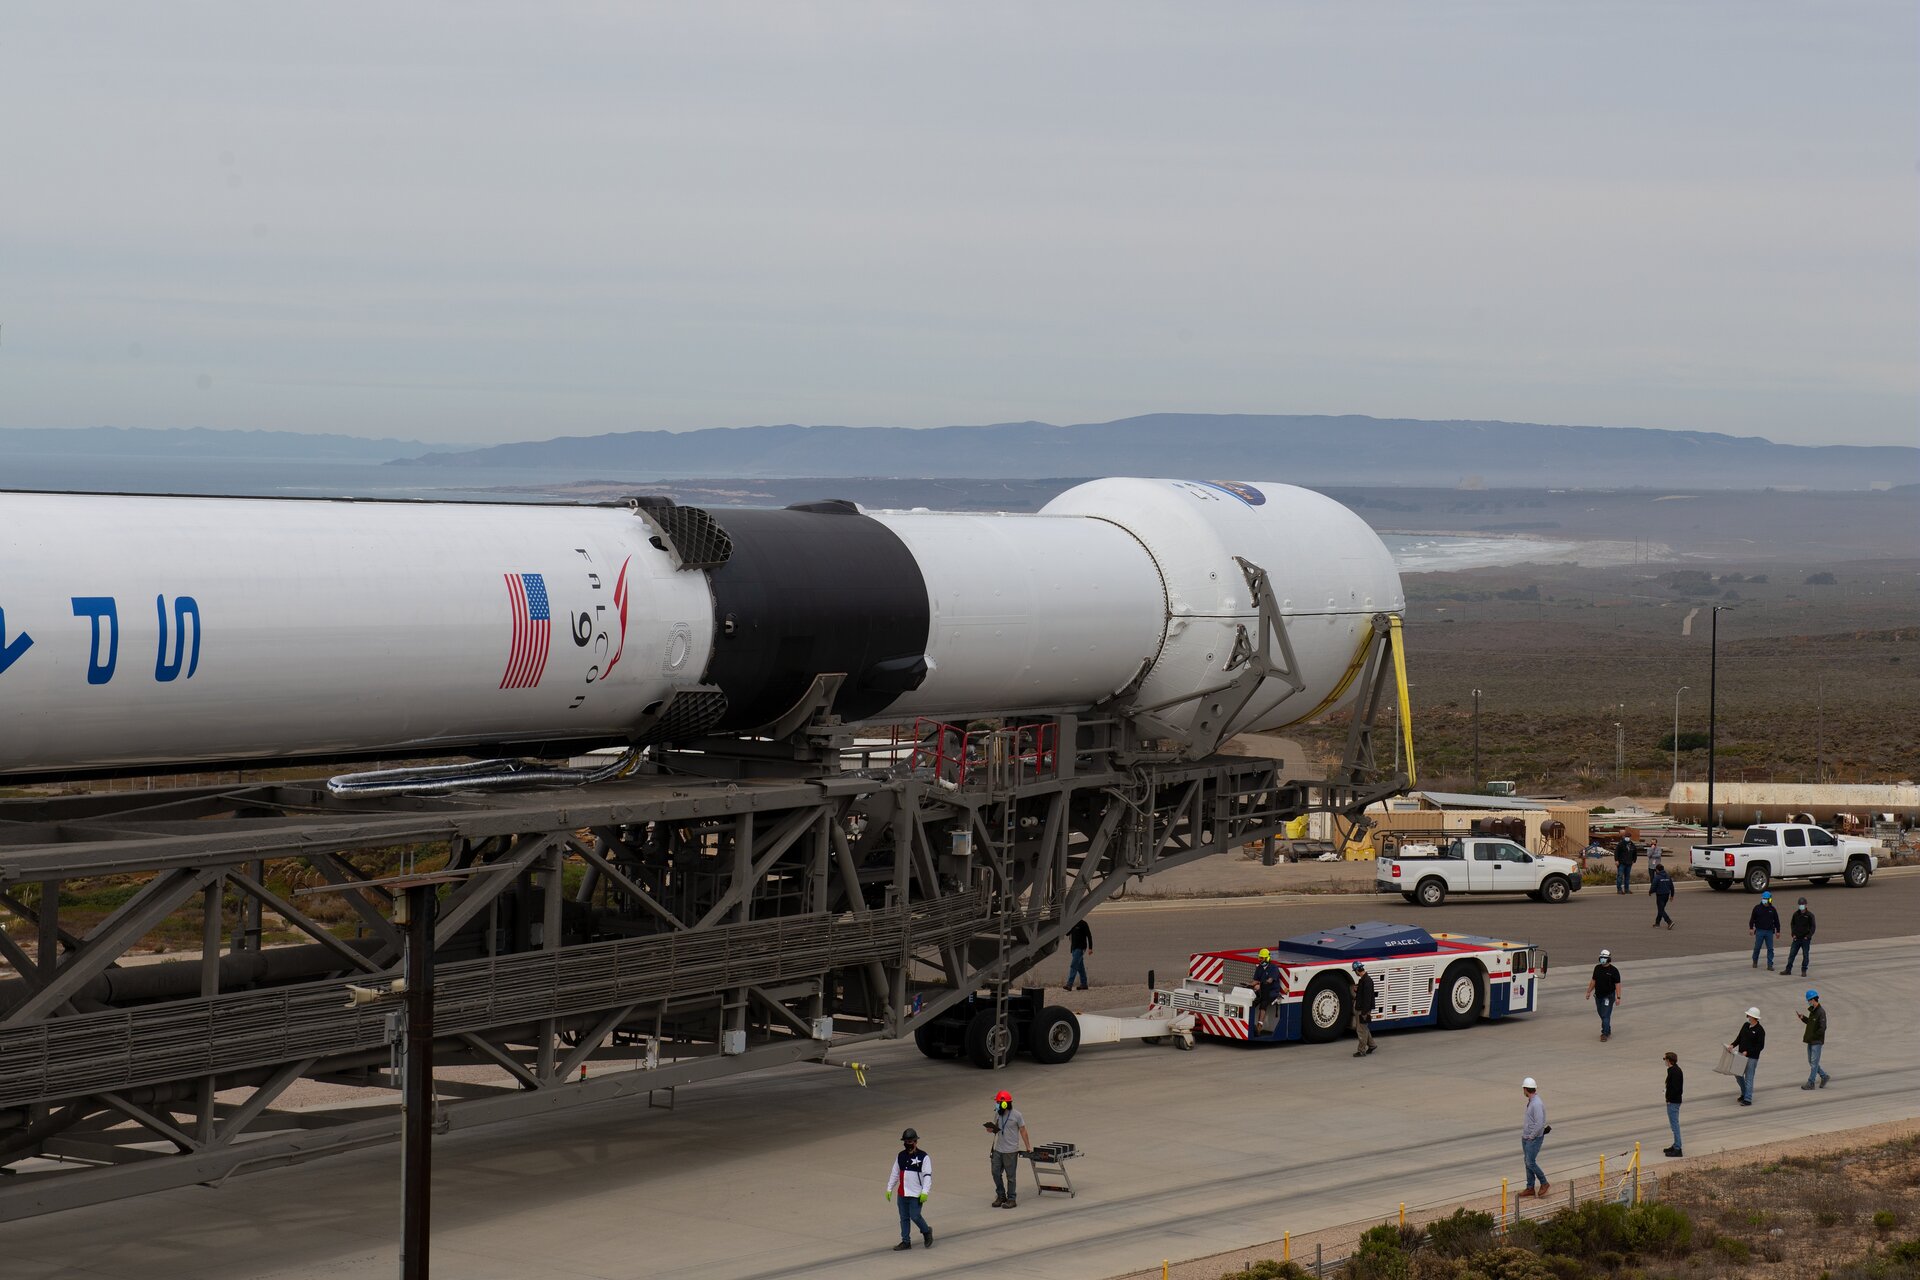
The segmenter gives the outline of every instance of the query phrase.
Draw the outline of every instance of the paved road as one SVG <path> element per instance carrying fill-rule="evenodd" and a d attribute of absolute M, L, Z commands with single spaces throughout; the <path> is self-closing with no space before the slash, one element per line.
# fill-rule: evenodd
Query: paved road
<path fill-rule="evenodd" d="M 1150 967 L 1163 983 L 1179 978 L 1192 951 L 1263 945 L 1287 936 L 1363 920 L 1402 922 L 1432 929 L 1518 939 L 1545 945 L 1554 964 L 1586 970 L 1600 947 L 1611 948 L 1617 962 L 1751 947 L 1746 921 L 1758 898 L 1739 890 L 1719 894 L 1697 884 L 1685 884 L 1669 909 L 1677 927 L 1653 929 L 1654 904 L 1643 891 L 1618 896 L 1611 886 L 1584 888 L 1563 905 L 1538 904 L 1523 897 L 1455 898 L 1434 909 L 1409 906 L 1396 895 L 1292 895 L 1267 899 L 1117 903 L 1094 914 L 1095 950 L 1088 966 L 1093 983 L 1142 984 Z M 1774 893 L 1784 926 L 1797 898 L 1805 895 L 1816 917 L 1815 974 L 1830 943 L 1899 936 L 1920 932 L 1920 868 L 1902 868 L 1876 878 L 1864 889 L 1786 883 Z M 1040 973 L 1050 982 L 1064 981 L 1065 956 L 1044 965 Z M 1778 941 L 1779 962 L 1784 965 L 1787 942 Z"/>
<path fill-rule="evenodd" d="M 1622 947 L 1629 999 L 1606 1046 L 1580 997 L 1585 963 L 1549 978 L 1543 1012 L 1457 1032 L 1383 1033 L 1379 1055 L 1355 1063 L 1346 1045 L 1094 1047 L 1063 1068 L 1020 1061 L 998 1074 L 923 1059 L 908 1044 L 862 1047 L 870 1088 L 841 1068 L 803 1067 L 681 1091 L 676 1110 L 617 1105 L 442 1139 L 436 1146 L 435 1271 L 469 1280 L 827 1277 L 1106 1277 L 1220 1251 L 1486 1188 L 1519 1173 L 1520 1076 L 1540 1077 L 1554 1130 L 1542 1161 L 1556 1179 L 1641 1141 L 1653 1152 L 1666 1145 L 1660 1051 L 1676 1049 L 1687 1068 L 1686 1147 L 1694 1155 L 1912 1116 L 1920 1096 L 1919 936 L 1825 943 L 1813 971 L 1831 1012 L 1830 1088 L 1801 1093 L 1805 1066 L 1792 1017 L 1800 984 L 1749 969 L 1744 950 L 1675 954 L 1732 929 L 1744 900 L 1683 894 L 1687 929 L 1647 936 L 1665 955 L 1643 960 Z M 394 1274 L 398 1220 L 398 1150 L 390 1148 L 0 1227 L 0 1258 L 9 1280 L 301 1280 Z M 1074 1140 L 1088 1153 L 1070 1164 L 1078 1198 L 1022 1196 L 1017 1210 L 993 1210 L 979 1122 L 997 1088 L 1012 1089 L 1037 1140 Z M 1103 913 L 1102 937 L 1137 965 L 1153 947 L 1184 954 L 1197 927 L 1229 941 L 1283 934 L 1326 919 L 1324 906 L 1260 905 Z M 1410 917 L 1538 937 L 1578 956 L 1630 927 L 1646 903 L 1601 893 L 1560 908 L 1482 903 Z M 894 1256 L 895 1214 L 880 1192 L 899 1129 L 913 1124 L 935 1157 L 934 1252 Z M 1774 1038 L 1761 1062 L 1757 1107 L 1737 1108 L 1732 1083 L 1707 1070 L 1747 1005 L 1761 1004 Z M 1862 892 L 1825 891 L 1823 920 L 1865 922 L 1916 897 L 1915 880 L 1892 877 Z"/>

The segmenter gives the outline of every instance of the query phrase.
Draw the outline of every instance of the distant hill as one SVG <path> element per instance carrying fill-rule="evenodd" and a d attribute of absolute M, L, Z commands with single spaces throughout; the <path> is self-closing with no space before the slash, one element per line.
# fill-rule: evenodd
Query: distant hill
<path fill-rule="evenodd" d="M 103 426 L 88 428 L 0 428 L 0 457 L 125 458 L 130 457 L 359 462 L 378 463 L 448 448 L 414 441 L 264 430 L 160 429 Z"/>
<path fill-rule="evenodd" d="M 882 476 L 1006 478 L 1114 474 L 1265 478 L 1301 483 L 1492 487 L 1636 486 L 1752 489 L 1788 485 L 1827 489 L 1859 489 L 1879 480 L 1920 478 L 1920 449 L 1906 447 L 1798 446 L 1714 433 L 1481 421 L 1431 421 L 1338 416 L 1154 414 L 1101 423 L 1062 426 L 1033 422 L 923 429 L 784 425 L 671 432 L 642 431 L 511 444 L 469 451 L 441 451 L 395 461 L 391 466 L 553 470 L 577 467 L 581 479 L 644 479 L 679 476 L 795 477 Z"/>

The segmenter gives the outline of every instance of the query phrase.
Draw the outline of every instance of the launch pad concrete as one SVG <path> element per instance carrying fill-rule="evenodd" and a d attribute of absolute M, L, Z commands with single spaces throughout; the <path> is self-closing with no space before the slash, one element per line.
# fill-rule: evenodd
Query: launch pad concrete
<path fill-rule="evenodd" d="M 1815 979 L 1832 1014 L 1826 1090 L 1801 1093 L 1805 1064 L 1793 1015 L 1806 982 L 1750 968 L 1744 951 L 1630 963 L 1612 1042 L 1599 1044 L 1581 957 L 1560 957 L 1541 1014 L 1452 1033 L 1433 1030 L 1382 1036 L 1379 1054 L 1355 1063 L 1348 1043 L 1250 1048 L 1093 1047 L 1062 1068 L 1020 1061 L 998 1074 L 923 1058 L 907 1043 L 865 1050 L 866 1088 L 846 1066 L 799 1066 L 680 1090 L 672 1110 L 631 1101 L 445 1137 L 435 1148 L 434 1272 L 467 1280 L 550 1278 L 959 1276 L 991 1266 L 999 1276 L 1102 1277 L 1225 1250 L 1493 1185 L 1518 1173 L 1519 1078 L 1538 1076 L 1554 1128 L 1542 1160 L 1550 1172 L 1584 1168 L 1641 1140 L 1652 1162 L 1666 1142 L 1660 1052 L 1672 1047 L 1687 1068 L 1686 1145 L 1691 1155 L 1908 1117 L 1920 1092 L 1920 1004 L 1912 998 L 1920 936 L 1823 946 Z M 277 1280 L 396 1274 L 400 1210 L 398 1150 L 389 1146 L 283 1170 L 0 1226 L 7 1275 L 24 1280 Z M 980 1122 L 1001 1087 L 1011 1089 L 1036 1141 L 1071 1140 L 1087 1153 L 1069 1165 L 1077 1197 L 1037 1196 L 1025 1181 L 1017 1209 L 994 1209 Z M 898 1257 L 896 1210 L 882 1198 L 887 1166 L 904 1125 L 916 1126 L 935 1159 L 934 1250 Z M 1735 1106 L 1733 1083 L 1709 1068 L 1749 1004 L 1760 1005 L 1771 1033 L 1752 1109 Z"/>

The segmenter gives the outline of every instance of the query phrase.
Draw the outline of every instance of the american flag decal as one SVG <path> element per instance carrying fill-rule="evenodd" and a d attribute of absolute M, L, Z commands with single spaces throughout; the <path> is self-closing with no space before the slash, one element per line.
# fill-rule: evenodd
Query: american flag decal
<path fill-rule="evenodd" d="M 504 574 L 512 615 L 512 638 L 509 659 L 499 688 L 534 688 L 540 684 L 548 654 L 551 630 L 550 606 L 543 576 L 537 573 Z"/>

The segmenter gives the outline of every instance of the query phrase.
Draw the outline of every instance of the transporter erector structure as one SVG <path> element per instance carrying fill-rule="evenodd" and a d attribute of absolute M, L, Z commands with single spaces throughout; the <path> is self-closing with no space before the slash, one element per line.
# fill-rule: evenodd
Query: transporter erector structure
<path fill-rule="evenodd" d="M 294 1080 L 390 1085 L 387 1010 L 346 998 L 398 973 L 404 938 L 390 920 L 395 869 L 439 875 L 433 937 L 435 1061 L 496 1068 L 499 1080 L 439 1103 L 440 1124 L 457 1127 L 838 1053 L 862 1039 L 910 1034 L 959 1001 L 991 1002 L 990 1063 L 1020 1048 L 1008 992 L 1088 912 L 1130 879 L 1273 836 L 1310 809 L 1349 815 L 1411 784 L 1411 738 L 1390 766 L 1373 749 L 1382 703 L 1406 695 L 1398 626 L 1404 597 L 1387 548 L 1355 515 L 1323 496 L 1284 484 L 1111 478 L 1071 487 L 1034 515 L 872 511 L 832 500 L 782 510 L 704 509 L 651 498 L 579 505 L 0 493 L 0 782 L 80 781 L 90 789 L 0 800 L 0 960 L 0 1165 L 0 1220 L 391 1139 L 394 1120 L 354 1105 L 284 1117 L 275 1102 Z M 1277 730 L 1334 712 L 1349 713 L 1345 758 L 1325 777 L 1284 777 L 1273 760 L 1218 751 L 1234 733 Z M 68 880 L 137 875 L 141 889 L 98 921 L 61 907 Z M 128 955 L 196 920 L 198 958 L 127 966 Z"/>

